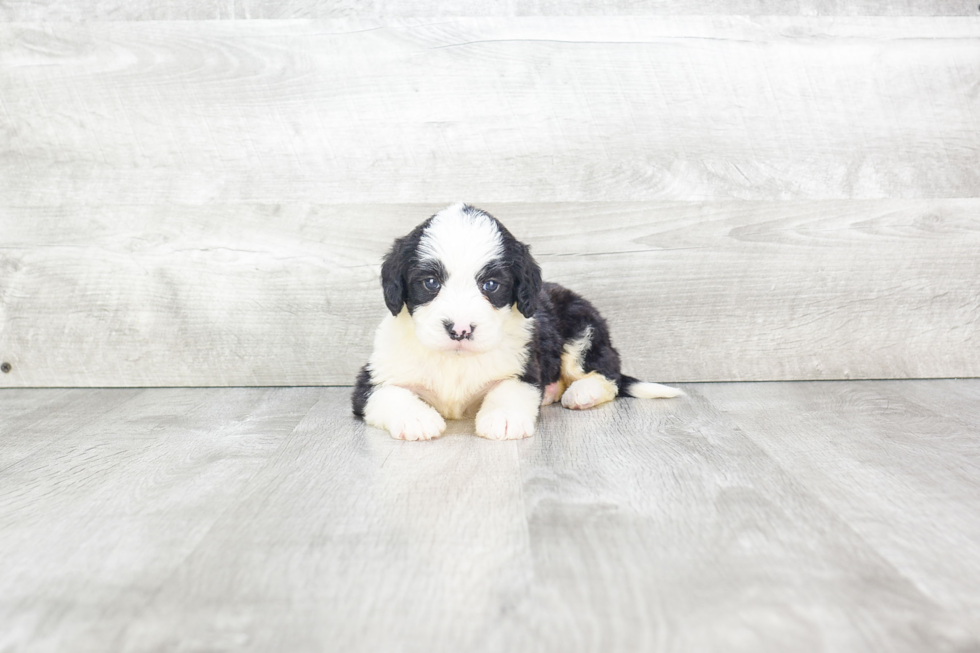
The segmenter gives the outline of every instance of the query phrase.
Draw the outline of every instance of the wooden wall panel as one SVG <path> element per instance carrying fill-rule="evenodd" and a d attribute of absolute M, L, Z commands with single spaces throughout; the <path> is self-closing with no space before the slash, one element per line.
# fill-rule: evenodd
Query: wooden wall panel
<path fill-rule="evenodd" d="M 12 205 L 242 202 L 383 203 L 392 202 L 521 202 L 775 199 L 939 198 L 980 196 L 980 87 L 977 83 L 980 19 L 930 18 L 757 18 L 723 16 L 419 20 L 386 26 L 374 20 L 0 24 L 0 134 L 0 199 Z"/>
<path fill-rule="evenodd" d="M 675 16 L 665 3 L 611 3 L 603 16 L 393 18 L 409 4 L 378 4 L 376 13 L 326 20 L 116 20 L 123 18 L 195 18 L 218 7 L 218 17 L 287 17 L 324 8 L 300 3 L 100 3 L 89 17 L 79 4 L 0 1 L 0 359 L 13 365 L 0 379 L 2 386 L 348 384 L 370 349 L 371 333 L 383 310 L 377 287 L 378 264 L 391 239 L 447 203 L 463 200 L 491 209 L 534 247 L 549 276 L 591 296 L 610 317 L 629 372 L 664 381 L 980 376 L 977 341 L 980 180 L 980 18 L 919 15 L 963 12 L 958 2 L 679 2 Z M 512 2 L 510 14 L 586 13 L 585 5 Z"/>
<path fill-rule="evenodd" d="M 700 202 L 485 204 L 534 250 L 548 278 L 583 292 L 606 313 L 629 372 L 660 381 L 976 376 L 980 371 L 980 200 L 868 200 L 811 202 Z M 378 281 L 380 259 L 392 240 L 438 209 L 438 205 L 212 205 L 199 206 L 134 206 L 2 207 L 0 218 L 0 356 L 14 368 L 0 377 L 2 386 L 235 385 L 348 384 L 369 353 L 374 328 L 385 311 Z"/>
<path fill-rule="evenodd" d="M 600 15 L 714 15 L 893 16 L 973 16 L 978 14 L 977 3 L 972 0 L 606 0 L 599 2 L 588 0 L 506 0 L 495 2 L 480 0 L 376 0 L 372 2 L 349 0 L 325 2 L 313 0 L 159 0 L 155 2 L 134 2 L 130 0 L 0 0 L 0 20 L 16 21 L 193 20 L 238 19 L 315 19 L 352 17 L 365 18 L 498 16 L 503 17 Z"/>

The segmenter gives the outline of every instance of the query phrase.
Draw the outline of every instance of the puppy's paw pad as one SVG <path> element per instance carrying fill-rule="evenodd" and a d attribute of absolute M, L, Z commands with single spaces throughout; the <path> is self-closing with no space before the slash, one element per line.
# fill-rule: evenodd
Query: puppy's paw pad
<path fill-rule="evenodd" d="M 569 409 L 584 410 L 615 398 L 614 386 L 606 379 L 592 376 L 580 379 L 571 384 L 562 396 L 561 401 L 562 405 Z"/>
<path fill-rule="evenodd" d="M 415 441 L 422 440 L 429 440 L 437 437 L 445 431 L 446 427 L 445 420 L 434 409 L 427 411 L 420 411 L 416 413 L 402 416 L 394 420 L 389 431 L 393 438 L 403 440 Z"/>
<path fill-rule="evenodd" d="M 517 412 L 498 410 L 484 411 L 477 415 L 475 424 L 477 434 L 485 438 L 496 440 L 509 440 L 529 437 L 534 434 L 535 417 Z"/>

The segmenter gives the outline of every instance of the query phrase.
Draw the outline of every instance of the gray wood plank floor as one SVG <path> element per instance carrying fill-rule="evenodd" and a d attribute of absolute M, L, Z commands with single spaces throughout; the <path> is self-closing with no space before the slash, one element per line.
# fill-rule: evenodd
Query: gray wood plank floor
<path fill-rule="evenodd" d="M 490 442 L 471 436 L 472 422 L 454 422 L 447 437 L 428 443 L 397 442 L 349 416 L 347 388 L 80 390 L 0 390 L 0 651 L 788 651 L 962 651 L 980 648 L 980 378 L 965 380 L 691 384 L 686 398 L 659 402 L 624 400 L 583 414 L 548 406 L 536 437 L 520 442 Z"/>

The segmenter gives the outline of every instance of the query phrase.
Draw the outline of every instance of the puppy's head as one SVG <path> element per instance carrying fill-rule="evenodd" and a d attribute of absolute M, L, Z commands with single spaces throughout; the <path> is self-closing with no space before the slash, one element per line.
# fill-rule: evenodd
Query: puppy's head
<path fill-rule="evenodd" d="M 515 319 L 514 310 L 527 319 L 534 315 L 542 282 L 540 268 L 531 255 L 527 246 L 517 241 L 502 224 L 486 212 L 464 204 L 456 204 L 441 211 L 404 237 L 397 239 L 384 260 L 381 277 L 387 307 L 395 317 L 406 308 L 414 323 L 416 336 L 423 345 L 434 350 L 464 352 L 481 352 L 493 349 L 503 338 L 506 325 Z"/>

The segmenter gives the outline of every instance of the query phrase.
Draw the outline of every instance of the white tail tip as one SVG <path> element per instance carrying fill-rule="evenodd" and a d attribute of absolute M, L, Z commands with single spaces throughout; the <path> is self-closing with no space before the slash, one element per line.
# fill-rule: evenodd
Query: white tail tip
<path fill-rule="evenodd" d="M 682 390 L 651 382 L 637 382 L 629 386 L 627 392 L 631 397 L 646 399 L 671 398 L 677 397 L 684 394 Z"/>

